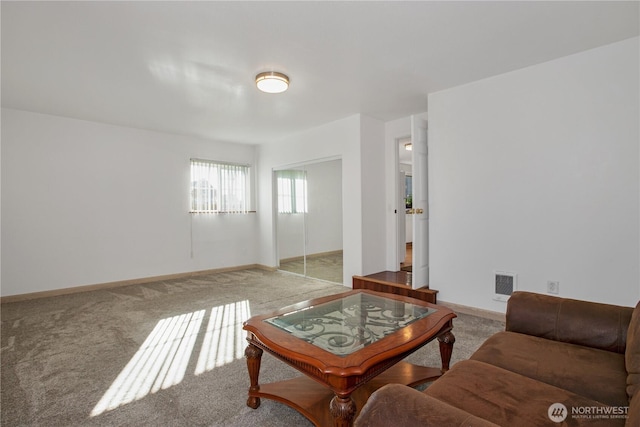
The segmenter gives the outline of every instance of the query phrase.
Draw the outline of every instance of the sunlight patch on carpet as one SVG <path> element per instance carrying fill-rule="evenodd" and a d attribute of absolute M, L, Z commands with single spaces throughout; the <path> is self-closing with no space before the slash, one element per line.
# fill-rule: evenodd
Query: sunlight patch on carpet
<path fill-rule="evenodd" d="M 121 372 L 101 399 L 89 414 L 93 417 L 162 390 L 178 384 L 183 380 L 205 317 L 205 310 L 200 310 L 163 319 L 158 322 L 143 344 Z M 244 300 L 212 308 L 194 374 L 198 375 L 235 360 L 244 357 L 245 335 L 242 329 L 243 322 L 250 317 L 249 300 Z"/>
<path fill-rule="evenodd" d="M 249 301 L 245 300 L 223 306 L 214 307 L 211 313 L 195 372 L 195 375 L 199 375 L 214 368 L 244 357 L 244 349 L 246 345 L 245 335 L 242 330 L 243 322 L 249 319 L 250 315 Z"/>

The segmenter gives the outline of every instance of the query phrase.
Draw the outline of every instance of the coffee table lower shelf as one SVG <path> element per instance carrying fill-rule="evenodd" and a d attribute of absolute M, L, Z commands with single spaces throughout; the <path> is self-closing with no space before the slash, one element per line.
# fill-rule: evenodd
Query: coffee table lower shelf
<path fill-rule="evenodd" d="M 293 408 L 302 414 L 318 427 L 333 426 L 334 421 L 329 411 L 330 400 L 335 396 L 331 390 L 308 377 L 302 376 L 293 379 L 259 385 L 261 390 L 248 392 L 250 397 L 265 398 L 283 403 Z M 442 375 L 441 369 L 416 365 L 406 362 L 400 362 L 359 387 L 350 395 L 356 405 L 356 417 L 369 397 L 374 391 L 387 384 L 394 383 L 415 386 L 435 380 Z"/>

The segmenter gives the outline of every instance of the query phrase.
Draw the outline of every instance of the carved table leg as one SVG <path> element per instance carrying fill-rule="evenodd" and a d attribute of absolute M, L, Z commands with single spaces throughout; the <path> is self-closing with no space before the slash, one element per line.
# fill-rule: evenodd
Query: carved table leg
<path fill-rule="evenodd" d="M 449 370 L 451 357 L 452 356 L 453 346 L 455 342 L 455 338 L 452 332 L 449 331 L 437 337 L 439 344 L 440 351 L 442 364 L 442 369 L 441 369 L 443 373 Z"/>
<path fill-rule="evenodd" d="M 250 380 L 250 384 L 249 393 L 260 390 L 259 382 L 258 382 L 261 359 L 263 352 L 263 350 L 249 343 L 245 350 L 245 354 Z M 260 398 L 249 395 L 246 405 L 254 409 L 260 407 Z"/>
<path fill-rule="evenodd" d="M 352 427 L 356 412 L 356 405 L 350 396 L 344 397 L 340 397 L 336 395 L 330 402 L 330 412 L 333 417 L 335 427 Z"/>

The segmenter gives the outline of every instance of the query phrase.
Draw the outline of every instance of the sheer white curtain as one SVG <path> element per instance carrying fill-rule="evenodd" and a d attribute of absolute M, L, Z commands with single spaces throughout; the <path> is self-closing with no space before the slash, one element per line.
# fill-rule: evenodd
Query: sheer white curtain
<path fill-rule="evenodd" d="M 278 213 L 307 213 L 307 199 L 306 195 L 307 189 L 306 172 L 302 170 L 282 170 L 276 172 L 277 191 L 278 199 Z"/>
<path fill-rule="evenodd" d="M 204 160 L 191 159 L 191 212 L 200 213 L 247 213 L 249 196 L 248 191 L 249 167 L 246 165 L 230 164 Z"/>

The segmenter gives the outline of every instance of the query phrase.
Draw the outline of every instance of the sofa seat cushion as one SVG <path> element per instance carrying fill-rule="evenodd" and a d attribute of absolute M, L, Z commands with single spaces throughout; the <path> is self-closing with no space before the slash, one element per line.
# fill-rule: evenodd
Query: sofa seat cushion
<path fill-rule="evenodd" d="M 628 406 L 628 397 L 625 389 L 627 378 L 624 354 L 555 341 L 513 332 L 500 332 L 490 337 L 470 358 L 474 360 L 484 362 L 569 391 L 611 406 Z"/>
<path fill-rule="evenodd" d="M 354 423 L 354 427 L 439 427 L 500 427 L 495 424 L 472 415 L 462 409 L 452 406 L 412 388 L 398 384 L 388 384 L 379 389 L 370 396 Z"/>
<path fill-rule="evenodd" d="M 640 394 L 637 393 L 631 398 L 628 411 L 628 417 L 627 421 L 626 426 L 640 426 Z"/>
<path fill-rule="evenodd" d="M 574 426 L 623 426 L 626 420 L 622 418 L 587 418 L 572 414 L 573 408 L 588 408 L 592 412 L 597 406 L 607 410 L 609 406 L 568 391 L 480 361 L 474 360 L 467 360 L 455 364 L 452 369 L 428 387 L 424 393 L 451 405 L 462 409 L 471 414 L 502 426 L 541 426 L 554 425 L 549 418 L 549 407 L 555 403 L 561 403 L 567 408 L 568 414 L 563 425 Z"/>

